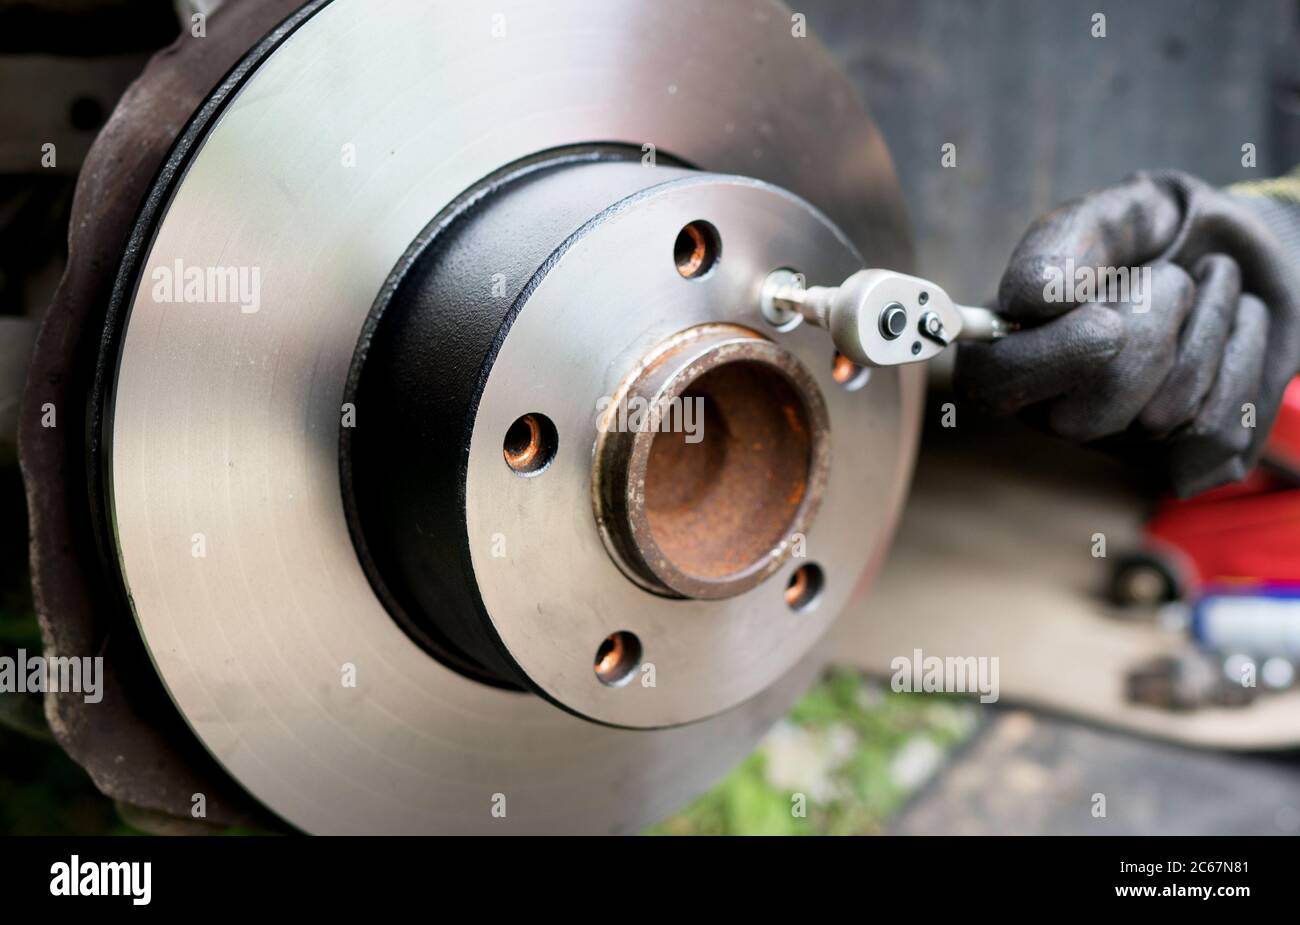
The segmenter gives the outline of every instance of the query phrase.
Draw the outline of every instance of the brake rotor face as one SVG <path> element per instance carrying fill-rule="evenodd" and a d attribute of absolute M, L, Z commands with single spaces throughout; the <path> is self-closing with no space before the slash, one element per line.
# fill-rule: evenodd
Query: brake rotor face
<path fill-rule="evenodd" d="M 871 264 L 910 269 L 910 253 L 897 185 L 884 146 L 827 54 L 810 39 L 793 37 L 787 10 L 736 0 L 706 4 L 617 2 L 496 3 L 489 15 L 462 4 L 335 0 L 318 11 L 257 67 L 182 166 L 185 173 L 156 229 L 123 333 L 107 432 L 110 501 L 119 561 L 140 630 L 169 693 L 207 748 L 247 790 L 290 823 L 314 833 L 634 831 L 676 807 L 732 766 L 813 677 L 822 662 L 813 654 L 745 703 L 698 724 L 654 731 L 616 729 L 579 719 L 532 695 L 485 687 L 439 665 L 405 635 L 376 599 L 355 556 L 341 502 L 337 453 L 344 382 L 362 324 L 389 272 L 430 218 L 483 176 L 537 151 L 599 141 L 654 146 L 702 169 L 753 176 L 794 191 L 827 213 Z M 884 459 L 869 507 L 882 535 L 867 572 L 877 566 L 905 489 L 917 421 L 896 407 L 890 421 L 863 420 L 865 438 Z M 178 266 L 257 268 L 261 284 L 255 312 L 229 304 L 179 305 L 153 301 L 151 281 Z M 920 372 L 877 372 L 870 386 L 894 390 L 900 408 L 915 410 Z"/>

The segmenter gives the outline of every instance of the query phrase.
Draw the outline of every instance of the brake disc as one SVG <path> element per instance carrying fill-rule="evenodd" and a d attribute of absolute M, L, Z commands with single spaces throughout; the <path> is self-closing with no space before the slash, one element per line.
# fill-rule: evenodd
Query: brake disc
<path fill-rule="evenodd" d="M 310 5 L 283 40 L 259 52 L 196 117 L 142 214 L 101 365 L 100 459 L 112 554 L 142 638 L 172 700 L 208 751 L 257 801 L 308 832 L 636 831 L 714 782 L 792 702 L 825 662 L 817 642 L 880 566 L 907 487 L 922 383 L 915 368 L 849 373 L 810 331 L 773 331 L 758 314 L 758 284 L 778 266 L 833 280 L 864 264 L 910 269 L 911 255 L 896 181 L 884 145 L 826 52 L 776 4 L 500 1 L 487 13 L 460 3 L 338 0 Z M 653 440 L 600 424 L 602 411 L 638 395 L 680 398 L 726 441 Z"/>

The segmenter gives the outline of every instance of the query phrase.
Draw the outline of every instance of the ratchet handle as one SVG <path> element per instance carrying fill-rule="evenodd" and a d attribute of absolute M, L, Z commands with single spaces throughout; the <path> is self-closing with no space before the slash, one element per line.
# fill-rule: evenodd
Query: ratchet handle
<path fill-rule="evenodd" d="M 963 324 L 958 339 L 963 340 L 986 341 L 999 339 L 1018 329 L 1018 325 L 989 309 L 975 306 L 957 305 L 957 308 L 963 319 Z"/>
<path fill-rule="evenodd" d="M 1014 331 L 1015 325 L 989 309 L 955 304 L 941 286 L 922 278 L 883 269 L 864 269 L 853 274 L 837 287 L 802 287 L 798 275 L 784 270 L 770 274 L 762 289 L 762 313 L 781 330 L 789 330 L 801 318 L 829 332 L 839 352 L 861 366 L 891 366 L 930 360 L 956 340 L 993 340 Z"/>

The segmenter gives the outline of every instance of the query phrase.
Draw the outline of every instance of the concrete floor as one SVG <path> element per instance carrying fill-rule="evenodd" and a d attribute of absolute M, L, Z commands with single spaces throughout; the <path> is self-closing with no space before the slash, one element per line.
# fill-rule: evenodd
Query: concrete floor
<path fill-rule="evenodd" d="M 1192 749 L 1023 710 L 990 708 L 991 719 L 933 780 L 892 821 L 889 831 L 899 834 L 1037 834 L 1271 835 L 1300 834 L 1300 753 L 1238 754 Z M 1105 795 L 1105 817 L 1093 816 L 1096 793 Z"/>

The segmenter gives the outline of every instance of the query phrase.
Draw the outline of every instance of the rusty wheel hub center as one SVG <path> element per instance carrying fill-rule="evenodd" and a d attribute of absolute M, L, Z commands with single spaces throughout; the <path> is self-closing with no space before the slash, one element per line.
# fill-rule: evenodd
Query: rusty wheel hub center
<path fill-rule="evenodd" d="M 829 420 L 817 382 L 793 355 L 750 329 L 731 324 L 706 324 L 679 332 L 655 349 L 622 384 L 600 420 L 594 471 L 595 514 L 610 553 L 633 581 L 658 594 L 704 599 L 727 598 L 751 589 L 780 568 L 816 513 L 827 480 Z"/>

